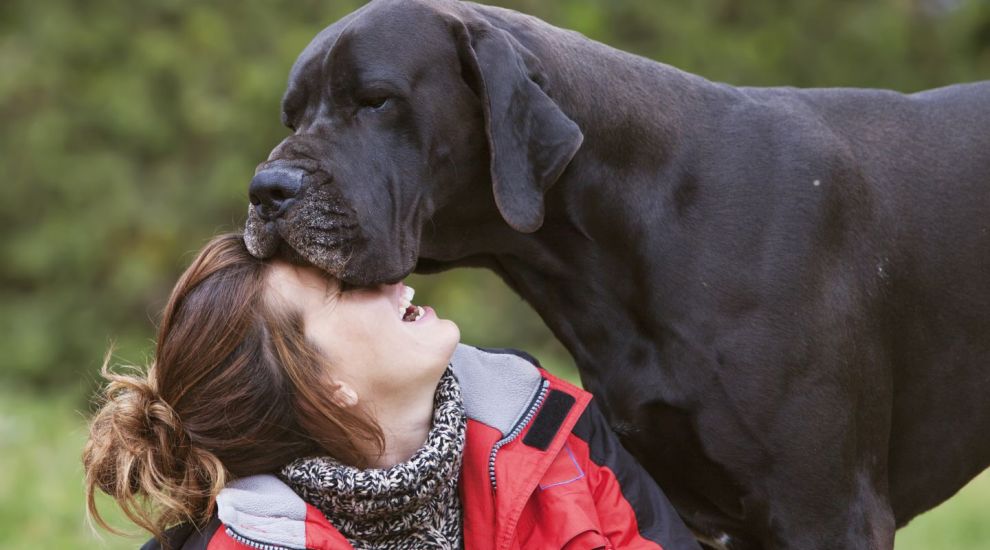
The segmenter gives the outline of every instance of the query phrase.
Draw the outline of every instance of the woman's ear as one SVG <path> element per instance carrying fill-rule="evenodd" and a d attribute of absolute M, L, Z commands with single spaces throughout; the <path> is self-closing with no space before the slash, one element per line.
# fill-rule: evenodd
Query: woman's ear
<path fill-rule="evenodd" d="M 338 382 L 337 388 L 332 395 L 331 398 L 337 405 L 344 408 L 348 408 L 356 406 L 359 401 L 358 395 L 351 386 L 343 382 Z"/>

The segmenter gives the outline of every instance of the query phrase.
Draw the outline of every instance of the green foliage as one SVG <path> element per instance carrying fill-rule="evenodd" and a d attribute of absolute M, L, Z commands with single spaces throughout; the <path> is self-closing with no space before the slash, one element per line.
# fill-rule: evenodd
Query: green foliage
<path fill-rule="evenodd" d="M 4 238 L 2 242 L 0 344 L 7 352 L 2 376 L 24 379 L 38 385 L 71 384 L 95 367 L 112 337 L 127 357 L 148 349 L 152 325 L 180 268 L 212 233 L 241 224 L 246 207 L 246 186 L 255 166 L 282 135 L 277 108 L 289 65 L 319 26 L 351 10 L 357 3 L 292 3 L 279 7 L 263 2 L 160 2 L 149 5 L 113 0 L 90 2 L 18 0 L 8 7 L 0 55 L 0 115 L 3 121 L 0 151 L 5 178 L 0 197 Z"/>

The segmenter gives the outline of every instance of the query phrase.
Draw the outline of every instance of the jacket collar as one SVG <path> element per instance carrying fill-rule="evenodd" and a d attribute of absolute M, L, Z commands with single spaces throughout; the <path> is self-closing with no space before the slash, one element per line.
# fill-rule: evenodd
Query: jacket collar
<path fill-rule="evenodd" d="M 301 549 L 307 547 L 306 530 L 307 504 L 289 487 L 273 475 L 256 475 L 235 480 L 227 484 L 217 497 L 217 514 L 230 537 L 249 546 Z"/>
<path fill-rule="evenodd" d="M 451 358 L 450 364 L 460 386 L 467 417 L 496 429 L 505 437 L 515 430 L 532 407 L 543 386 L 544 379 L 537 367 L 525 359 L 512 353 L 493 352 L 462 344 L 458 344 Z"/>

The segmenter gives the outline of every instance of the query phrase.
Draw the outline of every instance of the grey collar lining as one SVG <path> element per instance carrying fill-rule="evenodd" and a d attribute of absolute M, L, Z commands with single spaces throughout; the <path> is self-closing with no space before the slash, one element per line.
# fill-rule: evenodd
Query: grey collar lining
<path fill-rule="evenodd" d="M 458 344 L 451 358 L 451 367 L 460 385 L 467 417 L 499 430 L 502 436 L 508 434 L 524 415 L 541 387 L 542 377 L 538 368 L 521 357 L 508 353 L 493 353 L 463 344 Z"/>

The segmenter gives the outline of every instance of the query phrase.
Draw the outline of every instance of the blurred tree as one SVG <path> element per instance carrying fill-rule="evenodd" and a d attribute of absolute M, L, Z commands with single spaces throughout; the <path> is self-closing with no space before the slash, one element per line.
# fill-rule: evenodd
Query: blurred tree
<path fill-rule="evenodd" d="M 74 386 L 93 374 L 111 338 L 119 343 L 120 355 L 135 362 L 150 349 L 154 322 L 173 282 L 191 254 L 213 234 L 242 224 L 246 205 L 246 187 L 255 166 L 286 133 L 279 123 L 279 101 L 291 62 L 316 32 L 362 3 L 357 1 L 168 0 L 141 3 L 122 0 L 6 0 L 0 7 L 0 233 L 0 348 L 4 349 L 0 381 L 17 381 L 39 387 Z M 990 76 L 990 3 L 985 0 L 622 0 L 507 0 L 492 3 L 524 11 L 606 43 L 716 80 L 742 85 L 851 86 L 887 87 L 907 92 Z M 537 318 L 490 273 L 464 271 L 414 280 L 424 299 L 460 323 L 465 342 L 527 348 L 554 366 L 565 367 L 570 360 Z"/>

